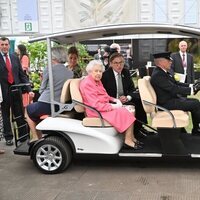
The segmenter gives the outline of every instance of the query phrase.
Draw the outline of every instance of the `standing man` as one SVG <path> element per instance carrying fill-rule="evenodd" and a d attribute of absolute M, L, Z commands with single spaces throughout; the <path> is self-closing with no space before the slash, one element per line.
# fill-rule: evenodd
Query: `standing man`
<path fill-rule="evenodd" d="M 111 55 L 109 59 L 110 67 L 103 73 L 102 80 L 103 85 L 109 95 L 115 98 L 119 98 L 122 103 L 122 104 L 129 105 L 135 105 L 136 113 L 136 118 L 141 121 L 145 123 L 147 123 L 147 119 L 146 114 L 143 108 L 141 100 L 139 94 L 136 90 L 133 82 L 131 78 L 130 73 L 128 69 L 124 67 L 125 61 L 123 55 L 117 52 Z M 134 128 L 134 131 L 137 135 L 138 131 L 142 128 L 142 125 L 136 121 Z M 143 128 L 144 134 L 148 132 L 144 129 Z"/>
<path fill-rule="evenodd" d="M 195 94 L 200 90 L 200 82 L 196 82 L 195 84 L 192 84 L 177 82 L 171 74 L 169 73 L 171 64 L 172 63 L 172 59 L 170 56 L 170 52 L 165 52 L 161 53 L 153 54 L 154 58 L 154 62 L 156 66 L 153 71 L 151 78 L 151 83 L 154 89 L 157 96 L 157 104 L 164 107 L 165 108 L 171 110 L 182 110 L 187 112 L 187 111 L 191 112 L 192 119 L 193 123 L 193 127 L 192 134 L 195 135 L 200 136 L 200 103 L 198 99 L 183 97 L 184 96 Z"/>
<path fill-rule="evenodd" d="M 4 135 L 6 141 L 6 145 L 13 145 L 13 136 L 10 119 L 10 110 L 11 106 L 10 97 L 11 99 L 10 91 L 10 87 L 15 84 L 24 83 L 28 83 L 28 80 L 22 69 L 19 58 L 13 54 L 14 55 L 10 55 L 9 52 L 10 46 L 10 42 L 8 38 L 4 37 L 0 38 L 0 82 L 2 91 L 3 101 L 1 104 L 2 114 L 3 119 Z M 30 87 L 28 88 L 30 96 L 34 96 L 35 95 L 31 92 L 31 88 Z"/>
<path fill-rule="evenodd" d="M 172 59 L 171 72 L 173 76 L 175 72 L 183 75 L 185 76 L 183 76 L 185 80 L 184 80 L 181 82 L 192 84 L 190 83 L 194 83 L 194 79 L 195 79 L 194 75 L 193 56 L 185 51 L 187 51 L 187 42 L 185 41 L 181 41 L 179 44 L 179 52 L 173 53 L 171 56 L 173 60 Z"/>

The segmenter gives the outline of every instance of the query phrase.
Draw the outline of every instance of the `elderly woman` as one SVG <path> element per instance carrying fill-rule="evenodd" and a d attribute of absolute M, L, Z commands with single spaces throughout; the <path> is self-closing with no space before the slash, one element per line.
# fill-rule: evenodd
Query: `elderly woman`
<path fill-rule="evenodd" d="M 101 113 L 103 118 L 107 121 L 120 133 L 125 133 L 124 147 L 132 149 L 137 150 L 142 148 L 142 143 L 136 140 L 133 133 L 133 126 L 135 119 L 134 115 L 129 110 L 122 106 L 121 102 L 117 99 L 109 96 L 103 86 L 101 80 L 102 74 L 104 70 L 104 67 L 101 61 L 95 60 L 91 60 L 87 66 L 86 69 L 88 76 L 83 79 L 80 84 L 80 91 L 82 95 L 84 103 L 97 109 Z M 97 117 L 97 113 L 91 110 L 86 109 L 86 113 L 88 117 Z"/>
<path fill-rule="evenodd" d="M 41 94 L 38 100 L 38 102 L 36 102 L 27 106 L 26 111 L 26 118 L 32 134 L 32 140 L 29 142 L 32 142 L 41 138 L 42 136 L 41 132 L 39 132 L 36 128 L 36 124 L 40 121 L 40 117 L 43 115 L 50 115 L 51 113 L 50 95 L 49 76 L 48 70 L 49 69 L 45 68 L 43 74 L 43 78 L 39 93 Z M 73 73 L 72 71 L 67 69 L 64 64 L 66 61 L 66 52 L 64 48 L 62 47 L 53 47 L 51 53 L 52 51 L 52 66 L 53 82 L 54 96 L 54 100 L 58 102 L 60 101 L 61 91 L 64 84 L 67 79 L 73 78 Z"/>

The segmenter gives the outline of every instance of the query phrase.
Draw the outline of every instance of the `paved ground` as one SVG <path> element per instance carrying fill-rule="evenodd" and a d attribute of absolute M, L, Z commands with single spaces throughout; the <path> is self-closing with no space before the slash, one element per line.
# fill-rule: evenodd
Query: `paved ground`
<path fill-rule="evenodd" d="M 9 147 L 5 146 L 4 141 L 0 141 L 0 148 L 6 149 L 6 153 L 4 155 L 0 155 L 0 200 L 141 200 L 195 200 L 200 199 L 200 161 L 191 162 L 187 161 L 175 161 L 141 160 L 106 160 L 101 159 L 97 160 L 91 159 L 74 160 L 71 166 L 66 171 L 61 174 L 53 175 L 45 175 L 40 173 L 35 167 L 29 157 L 14 155 L 12 151 L 14 147 Z"/>

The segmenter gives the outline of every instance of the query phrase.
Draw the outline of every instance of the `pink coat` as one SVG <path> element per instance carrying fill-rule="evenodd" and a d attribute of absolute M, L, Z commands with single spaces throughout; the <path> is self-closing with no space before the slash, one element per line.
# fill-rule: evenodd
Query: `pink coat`
<path fill-rule="evenodd" d="M 121 133 L 123 132 L 130 127 L 130 126 L 135 120 L 135 118 L 133 114 L 129 112 L 126 108 L 122 107 L 114 109 L 112 107 L 110 103 L 108 102 L 113 101 L 114 98 L 109 96 L 104 88 L 102 83 L 101 82 L 101 81 L 97 82 L 93 79 L 91 75 L 90 75 L 81 81 L 80 86 L 80 91 L 82 95 L 84 103 L 97 109 L 102 115 L 102 117 L 114 127 L 115 127 L 117 131 Z M 87 109 L 86 108 L 86 113 L 88 117 L 96 117 L 98 116 L 94 111 Z"/>

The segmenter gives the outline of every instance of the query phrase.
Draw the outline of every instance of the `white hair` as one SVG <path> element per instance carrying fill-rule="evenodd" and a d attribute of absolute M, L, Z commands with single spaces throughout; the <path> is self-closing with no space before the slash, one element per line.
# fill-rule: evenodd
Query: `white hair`
<path fill-rule="evenodd" d="M 90 61 L 86 67 L 86 71 L 88 74 L 92 71 L 93 67 L 97 65 L 101 66 L 103 72 L 104 70 L 105 72 L 105 68 L 103 64 L 100 60 L 93 60 L 91 61 Z"/>
<path fill-rule="evenodd" d="M 121 49 L 120 45 L 117 43 L 112 43 L 110 46 L 111 49 L 116 49 L 120 54 Z"/>

